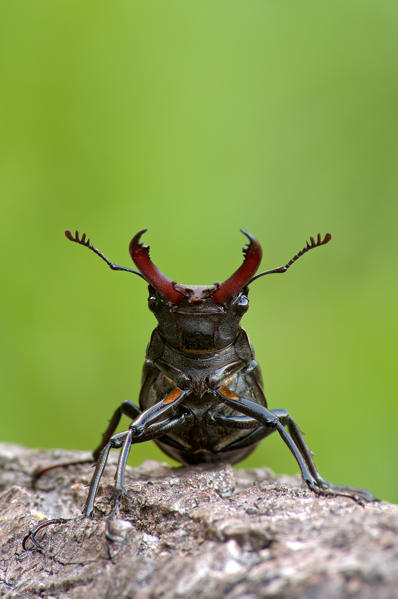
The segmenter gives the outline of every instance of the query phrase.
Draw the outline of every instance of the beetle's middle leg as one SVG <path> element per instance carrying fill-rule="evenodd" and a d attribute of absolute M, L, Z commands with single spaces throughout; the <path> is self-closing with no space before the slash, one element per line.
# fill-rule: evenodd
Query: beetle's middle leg
<path fill-rule="evenodd" d="M 300 468 L 303 480 L 314 493 L 325 495 L 337 495 L 349 497 L 360 503 L 364 501 L 375 501 L 374 497 L 369 491 L 353 487 L 337 485 L 325 480 L 319 473 L 314 463 L 311 452 L 304 440 L 303 436 L 297 424 L 291 417 L 287 411 L 279 409 L 270 410 L 259 404 L 237 395 L 226 387 L 221 387 L 215 393 L 222 402 L 251 418 L 252 422 L 245 419 L 246 427 L 253 426 L 255 421 L 259 424 L 241 439 L 223 448 L 224 451 L 241 448 L 256 443 L 276 430 L 278 432 L 294 456 Z"/>

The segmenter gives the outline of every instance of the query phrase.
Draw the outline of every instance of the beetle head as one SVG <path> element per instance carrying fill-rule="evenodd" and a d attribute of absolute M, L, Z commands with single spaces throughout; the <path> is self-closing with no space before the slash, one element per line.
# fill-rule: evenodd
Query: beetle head
<path fill-rule="evenodd" d="M 192 301 L 192 297 L 183 297 L 178 304 L 171 304 L 165 301 L 155 288 L 150 285 L 148 303 L 150 309 L 158 320 L 160 334 L 170 345 L 182 351 L 202 353 L 211 352 L 221 348 L 233 342 L 237 335 L 241 318 L 248 308 L 249 303 L 246 289 L 237 294 L 227 306 L 221 306 L 216 303 L 212 294 L 206 296 L 197 301 Z M 195 292 L 205 295 L 208 288 L 204 286 L 196 286 Z"/>
<path fill-rule="evenodd" d="M 244 248 L 244 262 L 224 283 L 210 286 L 191 286 L 181 285 L 167 278 L 152 262 L 149 255 L 149 247 L 140 243 L 140 237 L 146 230 L 142 230 L 130 242 L 130 253 L 133 260 L 149 284 L 149 307 L 158 320 L 160 333 L 169 344 L 182 350 L 203 352 L 216 350 L 233 342 L 238 332 L 240 319 L 248 308 L 249 302 L 247 296 L 248 291 L 247 284 L 257 269 L 260 262 L 262 253 L 260 244 L 247 232 L 243 231 L 250 243 Z"/>

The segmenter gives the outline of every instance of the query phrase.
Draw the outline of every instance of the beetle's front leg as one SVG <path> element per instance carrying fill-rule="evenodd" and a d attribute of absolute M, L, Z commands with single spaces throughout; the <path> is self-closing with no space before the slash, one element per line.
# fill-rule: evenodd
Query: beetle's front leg
<path fill-rule="evenodd" d="M 311 452 L 305 442 L 299 427 L 286 410 L 270 410 L 259 404 L 237 395 L 227 387 L 222 386 L 216 393 L 217 397 L 225 404 L 256 420 L 261 425 L 246 436 L 253 444 L 276 430 L 280 435 L 294 456 L 300 468 L 303 480 L 311 490 L 318 494 L 336 496 L 336 495 L 349 497 L 361 504 L 365 501 L 374 501 L 375 499 L 369 491 L 347 486 L 336 485 L 322 478 L 315 466 Z M 237 448 L 241 444 L 237 441 L 225 449 Z"/>
<path fill-rule="evenodd" d="M 117 513 L 124 493 L 124 478 L 126 465 L 131 445 L 164 436 L 176 427 L 184 423 L 186 417 L 183 413 L 177 416 L 170 414 L 190 391 L 176 387 L 160 401 L 141 413 L 126 431 L 113 435 L 103 447 L 97 460 L 95 471 L 91 480 L 88 496 L 82 514 L 84 518 L 92 515 L 99 484 L 108 459 L 110 448 L 122 448 L 118 461 L 115 479 L 115 501 L 107 521 L 107 537 L 112 540 L 112 536 L 109 532 L 109 524 Z M 27 534 L 23 541 L 23 548 L 26 549 L 26 542 L 30 539 L 37 549 L 42 550 L 41 546 L 36 539 L 36 535 L 44 528 L 52 524 L 63 524 L 71 519 L 58 518 L 41 522 Z"/>
<path fill-rule="evenodd" d="M 89 493 L 83 511 L 83 515 L 88 516 L 92 514 L 94 506 L 94 501 L 97 493 L 99 482 L 102 476 L 104 468 L 106 464 L 109 452 L 112 447 L 121 447 L 121 451 L 118 462 L 115 478 L 115 489 L 116 497 L 114 506 L 108 519 L 113 518 L 117 512 L 124 492 L 124 477 L 126 464 L 130 449 L 132 444 L 154 439 L 165 434 L 175 425 L 180 423 L 182 416 L 172 418 L 168 417 L 160 422 L 156 422 L 163 416 L 167 416 L 182 400 L 189 391 L 176 387 L 163 399 L 141 413 L 125 432 L 114 435 L 104 447 L 101 452 L 98 459 L 95 472 L 91 481 Z"/>

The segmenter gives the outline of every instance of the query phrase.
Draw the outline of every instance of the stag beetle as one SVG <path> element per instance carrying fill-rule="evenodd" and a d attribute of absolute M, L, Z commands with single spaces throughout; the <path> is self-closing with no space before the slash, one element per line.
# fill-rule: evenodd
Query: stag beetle
<path fill-rule="evenodd" d="M 152 440 L 167 454 L 185 465 L 209 463 L 236 463 L 252 452 L 260 440 L 277 431 L 297 461 L 304 483 L 317 495 L 350 497 L 359 503 L 374 501 L 373 495 L 368 491 L 353 487 L 336 485 L 322 478 L 315 465 L 310 451 L 297 424 L 285 409 L 268 409 L 263 390 L 261 371 L 246 333 L 240 326 L 240 320 L 247 310 L 249 286 L 257 279 L 265 275 L 284 272 L 305 253 L 314 248 L 327 244 L 331 239 L 330 233 L 313 239 L 285 265 L 256 274 L 262 255 L 261 245 L 250 233 L 241 230 L 250 242 L 243 248 L 244 260 L 240 267 L 223 283 L 209 286 L 184 286 L 168 279 L 151 261 L 148 247 L 139 241 L 146 228 L 135 235 L 129 246 L 130 254 L 139 271 L 112 263 L 103 253 L 93 246 L 85 234 L 65 232 L 67 238 L 92 250 L 112 269 L 135 273 L 149 284 L 148 306 L 158 321 L 147 349 L 138 408 L 132 401 L 124 401 L 115 411 L 100 444 L 93 454 L 96 465 L 82 516 L 91 516 L 100 480 L 111 448 L 120 448 L 115 478 L 115 500 L 107 524 L 117 514 L 124 491 L 124 477 L 127 459 L 132 444 Z M 59 518 L 42 522 L 25 537 L 24 544 L 29 537 L 40 548 L 35 536 L 44 526 L 67 521 Z M 123 413 L 133 420 L 127 431 L 114 434 Z"/>

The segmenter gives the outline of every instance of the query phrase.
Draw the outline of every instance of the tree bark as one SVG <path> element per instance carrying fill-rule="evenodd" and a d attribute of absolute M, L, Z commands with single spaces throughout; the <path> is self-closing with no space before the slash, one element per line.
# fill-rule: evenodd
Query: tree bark
<path fill-rule="evenodd" d="M 0 596 L 6 598 L 108 599 L 199 598 L 252 599 L 267 597 L 311 599 L 392 599 L 398 596 L 398 506 L 382 502 L 359 506 L 349 499 L 318 497 L 303 487 L 298 479 L 285 476 L 277 477 L 269 469 L 233 470 L 229 465 L 215 468 L 172 468 L 166 464 L 146 460 L 139 468 L 126 468 L 126 492 L 118 516 L 112 523 L 113 541 L 106 540 L 105 521 L 112 505 L 115 457 L 111 458 L 100 486 L 94 518 L 79 518 L 93 470 L 88 464 L 51 470 L 39 480 L 35 489 L 30 485 L 33 469 L 60 462 L 88 458 L 89 454 L 59 450 L 42 451 L 2 444 L 0 448 L 0 529 L 1 547 L 0 570 Z M 37 535 L 44 551 L 38 551 L 29 540 L 26 552 L 22 548 L 23 537 L 43 518 L 76 518 L 65 524 L 49 526 Z"/>

